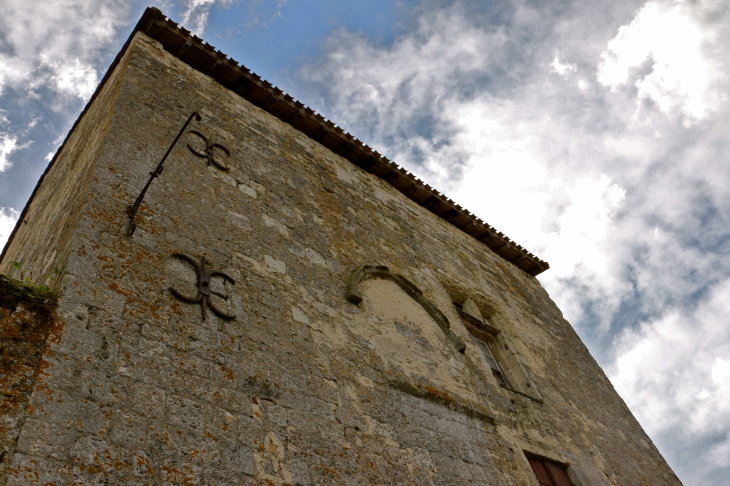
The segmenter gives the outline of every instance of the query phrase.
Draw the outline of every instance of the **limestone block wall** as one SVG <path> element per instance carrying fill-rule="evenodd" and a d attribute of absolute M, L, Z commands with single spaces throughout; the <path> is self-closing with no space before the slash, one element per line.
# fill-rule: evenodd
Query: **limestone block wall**
<path fill-rule="evenodd" d="M 49 335 L 53 338 L 58 337 L 51 332 L 55 329 L 54 309 L 55 299 L 52 294 L 32 288 L 27 285 L 0 275 L 0 484 L 5 484 L 8 470 L 17 447 L 17 439 L 28 413 L 28 403 L 37 381 L 38 374 L 42 372 L 44 363 L 42 358 Z"/>
<path fill-rule="evenodd" d="M 98 111 L 112 113 L 95 157 L 61 277 L 58 334 L 45 353 L 44 371 L 33 394 L 9 473 L 8 484 L 361 484 L 452 484 L 537 485 L 525 452 L 566 463 L 575 485 L 680 484 L 672 472 L 538 281 L 500 258 L 482 244 L 412 202 L 381 180 L 368 174 L 184 64 L 141 33 L 129 46 L 112 105 Z M 538 399 L 498 386 L 453 303 L 470 298 L 497 331 L 510 359 L 539 390 Z M 204 118 L 189 127 L 230 150 L 213 149 L 226 171 L 193 154 L 205 149 L 199 136 L 188 134 L 181 139 L 143 201 L 133 237 L 127 237 L 126 208 L 135 198 L 185 120 L 196 109 Z M 228 321 L 209 309 L 203 321 L 201 306 L 177 299 L 169 287 L 192 298 L 198 290 L 195 267 L 177 253 L 229 275 L 233 282 L 215 276 L 211 282 L 210 300 L 222 313 L 236 315 Z M 372 278 L 360 282 L 361 303 L 348 302 L 345 291 L 352 271 L 364 265 L 384 265 L 404 280 Z M 446 318 L 450 330 L 467 345 L 462 351 L 430 308 L 413 300 L 414 288 Z"/>

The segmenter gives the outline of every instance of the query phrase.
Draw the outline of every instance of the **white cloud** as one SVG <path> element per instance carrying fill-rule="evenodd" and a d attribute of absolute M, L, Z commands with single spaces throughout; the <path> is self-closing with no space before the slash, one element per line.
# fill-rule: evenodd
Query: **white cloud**
<path fill-rule="evenodd" d="M 84 101 L 90 98 L 97 86 L 99 82 L 96 70 L 90 65 L 80 62 L 79 59 L 68 59 L 62 62 L 44 61 L 44 65 L 49 68 L 53 73 L 50 78 L 51 85 L 58 93 L 77 97 Z"/>
<path fill-rule="evenodd" d="M 552 263 L 553 275 L 566 278 L 575 275 L 579 266 L 585 267 L 602 276 L 607 276 L 608 256 L 600 245 L 605 239 L 615 213 L 625 198 L 626 191 L 603 173 L 597 179 L 578 177 L 571 186 L 566 188 L 567 203 L 558 219 L 558 230 L 549 234 L 545 255 Z"/>
<path fill-rule="evenodd" d="M 6 0 L 0 3 L 0 30 L 4 47 L 0 55 L 0 92 L 9 87 L 32 94 L 40 88 L 46 86 L 64 96 L 70 95 L 86 99 L 93 90 L 90 86 L 97 83 L 96 66 L 116 38 L 118 28 L 127 23 L 131 4 L 122 0 L 62 0 L 43 3 L 41 16 L 38 3 L 21 0 Z"/>
<path fill-rule="evenodd" d="M 621 27 L 615 38 L 610 41 L 602 55 L 603 60 L 598 69 L 597 76 L 599 82 L 605 86 L 614 89 L 631 83 L 635 86 L 639 103 L 645 99 L 650 100 L 666 115 L 678 109 L 688 118 L 688 122 L 702 120 L 708 107 L 708 90 L 712 67 L 703 54 L 703 43 L 705 35 L 701 26 L 695 21 L 691 5 L 680 2 L 667 3 L 651 0 L 645 4 L 630 23 Z"/>
<path fill-rule="evenodd" d="M 0 134 L 0 173 L 4 172 L 10 168 L 12 164 L 8 159 L 9 156 L 13 151 L 17 149 L 17 139 L 7 134 Z"/>
<path fill-rule="evenodd" d="M 726 325 L 730 318 L 730 303 L 727 298 L 730 288 L 730 280 L 725 280 L 717 285 L 695 310 L 671 309 L 657 319 L 645 322 L 636 330 L 626 329 L 616 341 L 616 356 L 615 365 L 609 375 L 615 387 L 627 402 L 649 434 L 655 437 L 669 436 L 681 447 L 690 447 L 693 442 L 710 440 L 709 455 L 697 455 L 694 468 L 710 470 L 714 467 L 730 467 L 730 457 L 726 453 L 730 448 L 730 376 L 730 328 Z M 726 440 L 711 439 L 719 435 Z"/>
<path fill-rule="evenodd" d="M 565 76 L 571 72 L 576 72 L 577 68 L 575 64 L 561 63 L 559 53 L 556 49 L 553 59 L 550 65 L 554 72 L 555 72 L 561 76 Z"/>
<path fill-rule="evenodd" d="M 354 131 L 361 136 L 369 134 L 371 143 L 389 149 L 388 155 L 430 181 L 447 189 L 454 173 L 464 163 L 459 147 L 444 144 L 447 140 L 441 135 L 450 131 L 450 121 L 434 117 L 458 101 L 459 87 L 463 77 L 483 71 L 504 44 L 505 38 L 501 31 L 488 32 L 472 26 L 459 7 L 428 13 L 419 19 L 413 34 L 397 39 L 393 45 L 386 47 L 372 44 L 362 36 L 343 31 L 336 32 L 326 43 L 325 57 L 319 63 L 306 66 L 300 74 L 310 82 L 328 86 L 327 93 L 332 99 L 329 116 L 345 127 L 358 127 Z M 435 123 L 428 137 L 412 130 L 414 122 L 419 119 Z"/>
<path fill-rule="evenodd" d="M 216 0 L 188 0 L 183 2 L 185 8 L 181 15 L 181 24 L 192 31 L 192 33 L 196 35 L 201 36 L 206 27 L 211 7 L 216 3 Z"/>
<path fill-rule="evenodd" d="M 541 278 L 572 322 L 580 323 L 583 315 L 582 306 L 589 295 L 606 307 L 606 316 L 602 325 L 607 326 L 614 308 L 620 304 L 622 289 L 614 267 L 606 238 L 610 228 L 615 227 L 614 217 L 625 198 L 626 190 L 602 173 L 579 175 L 551 170 L 548 162 L 551 156 L 540 143 L 541 131 L 551 129 L 555 133 L 561 130 L 548 122 L 544 126 L 518 122 L 520 106 L 491 99 L 473 101 L 443 115 L 451 117 L 460 130 L 454 137 L 454 143 L 469 161 L 463 171 L 463 178 L 449 196 L 549 262 L 552 269 Z M 582 286 L 575 286 L 572 280 L 579 278 Z M 560 283 L 565 278 L 572 281 L 567 284 Z"/>
<path fill-rule="evenodd" d="M 730 360 L 724 360 L 718 357 L 715 361 L 715 363 L 712 368 L 712 372 L 711 374 L 713 383 L 721 387 L 726 387 L 730 390 Z"/>
<path fill-rule="evenodd" d="M 18 219 L 19 213 L 12 208 L 6 207 L 0 207 L 0 251 L 5 245 Z"/>

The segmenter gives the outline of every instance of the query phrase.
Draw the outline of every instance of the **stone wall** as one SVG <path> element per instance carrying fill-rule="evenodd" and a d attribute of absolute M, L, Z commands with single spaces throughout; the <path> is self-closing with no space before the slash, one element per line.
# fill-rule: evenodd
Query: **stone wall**
<path fill-rule="evenodd" d="M 43 365 L 42 357 L 46 342 L 55 325 L 54 314 L 55 296 L 49 292 L 36 289 L 27 285 L 0 275 L 0 484 L 5 484 L 9 467 L 16 449 L 18 435 L 28 413 L 28 405 L 30 396 L 35 387 L 38 374 L 42 373 Z"/>
<path fill-rule="evenodd" d="M 176 59 L 148 37 L 138 33 L 118 71 L 115 99 L 96 99 L 98 113 L 112 113 L 94 156 L 60 281 L 58 339 L 51 341 L 12 462 L 8 484 L 80 483 L 135 484 L 458 484 L 537 485 L 525 452 L 567 464 L 575 485 L 680 484 L 540 283 L 481 244 L 411 201 L 383 181 L 363 171 Z M 453 302 L 483 318 L 484 329 L 496 331 L 510 366 L 521 372 L 521 393 L 498 385 Z M 196 109 L 204 116 L 190 127 L 230 150 L 214 149 L 223 170 L 192 153 L 205 148 L 198 136 L 187 134 L 173 150 L 160 177 L 154 180 L 139 212 L 136 233 L 128 238 L 126 211 L 186 119 Z M 210 299 L 220 312 L 237 316 L 228 321 L 209 308 L 203 321 L 201 305 L 180 301 L 169 288 L 194 297 L 198 278 L 191 263 L 177 253 L 231 276 L 212 279 Z M 353 270 L 366 265 L 388 266 L 358 283 L 359 302 L 347 291 Z M 20 253 L 19 241 L 33 241 L 32 229 L 21 228 L 7 255 Z"/>

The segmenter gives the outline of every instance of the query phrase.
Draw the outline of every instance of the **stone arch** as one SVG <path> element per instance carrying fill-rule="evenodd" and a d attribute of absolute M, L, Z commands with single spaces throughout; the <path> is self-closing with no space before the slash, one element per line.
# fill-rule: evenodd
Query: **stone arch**
<path fill-rule="evenodd" d="M 391 272 L 387 266 L 373 266 L 367 265 L 356 268 L 350 275 L 347 286 L 346 293 L 346 297 L 349 302 L 358 305 L 362 302 L 363 297 L 358 288 L 359 284 L 364 280 L 374 278 L 389 280 L 396 284 L 410 297 L 423 307 L 424 309 L 438 325 L 458 351 L 463 354 L 465 352 L 466 346 L 462 338 L 453 332 L 450 328 L 450 323 L 447 317 L 429 300 L 425 297 L 420 289 L 405 277 Z"/>

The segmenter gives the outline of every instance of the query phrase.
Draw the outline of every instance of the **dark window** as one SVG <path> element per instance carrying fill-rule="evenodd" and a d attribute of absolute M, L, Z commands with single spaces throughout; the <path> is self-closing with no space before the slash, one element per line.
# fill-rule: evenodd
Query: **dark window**
<path fill-rule="evenodd" d="M 555 462 L 544 459 L 533 457 L 528 457 L 528 460 L 536 477 L 541 486 L 574 486 L 568 475 L 565 467 Z"/>

